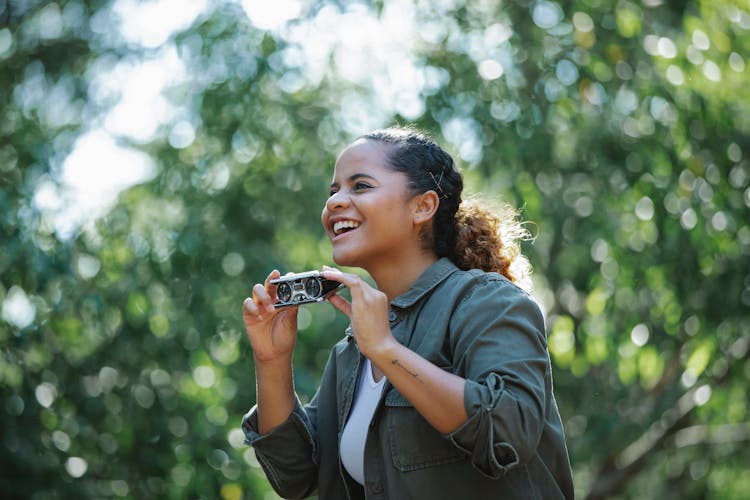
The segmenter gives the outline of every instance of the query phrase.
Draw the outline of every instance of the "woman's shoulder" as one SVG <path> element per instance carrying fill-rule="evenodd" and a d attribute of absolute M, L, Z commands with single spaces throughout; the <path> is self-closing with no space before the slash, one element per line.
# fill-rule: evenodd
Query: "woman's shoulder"
<path fill-rule="evenodd" d="M 496 293 L 503 293 L 504 295 L 530 299 L 531 295 L 519 285 L 503 275 L 496 272 L 489 272 L 478 269 L 462 270 L 459 269 L 450 276 L 443 286 L 458 287 L 463 290 L 476 293 L 481 290 L 485 293 L 493 294 Z"/>
<path fill-rule="evenodd" d="M 454 308 L 465 310 L 506 310 L 519 308 L 535 315 L 541 315 L 541 307 L 529 292 L 518 285 L 505 276 L 495 272 L 487 272 L 477 269 L 460 270 L 452 274 L 444 284 L 445 288 L 454 290 Z"/>
<path fill-rule="evenodd" d="M 495 335 L 498 331 L 509 332 L 521 332 L 525 338 L 534 338 L 539 340 L 541 345 L 546 345 L 546 321 L 541 307 L 529 293 L 503 275 L 479 270 L 457 272 L 453 282 L 462 290 L 450 308 L 449 324 L 453 336 L 457 339 L 473 338 L 487 334 Z"/>

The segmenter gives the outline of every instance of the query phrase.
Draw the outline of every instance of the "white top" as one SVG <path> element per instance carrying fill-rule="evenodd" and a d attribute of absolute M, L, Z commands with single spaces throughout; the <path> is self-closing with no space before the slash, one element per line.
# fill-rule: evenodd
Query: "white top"
<path fill-rule="evenodd" d="M 347 472 L 360 484 L 364 486 L 364 452 L 368 429 L 374 413 L 381 396 L 386 377 L 384 375 L 377 383 L 373 378 L 370 360 L 365 357 L 365 362 L 360 374 L 352 408 L 350 414 L 343 431 L 340 443 L 340 455 L 342 463 Z"/>

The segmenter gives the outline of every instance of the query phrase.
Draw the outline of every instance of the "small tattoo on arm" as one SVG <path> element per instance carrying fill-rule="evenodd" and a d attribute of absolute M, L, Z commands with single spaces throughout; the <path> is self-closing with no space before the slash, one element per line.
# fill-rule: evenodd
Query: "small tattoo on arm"
<path fill-rule="evenodd" d="M 421 381 L 417 372 L 411 370 L 407 367 L 400 363 L 400 362 L 397 358 L 392 360 L 392 364 L 397 366 L 401 368 L 414 378 Z"/>

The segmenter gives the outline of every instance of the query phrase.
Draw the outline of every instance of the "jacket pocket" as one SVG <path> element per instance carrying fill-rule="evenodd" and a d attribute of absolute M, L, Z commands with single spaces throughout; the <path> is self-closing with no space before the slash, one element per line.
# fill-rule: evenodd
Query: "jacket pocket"
<path fill-rule="evenodd" d="M 396 390 L 392 388 L 385 397 L 385 417 L 392 460 L 395 467 L 400 471 L 405 472 L 466 460 L 466 454 L 454 445 L 429 424 L 410 403 Z"/>

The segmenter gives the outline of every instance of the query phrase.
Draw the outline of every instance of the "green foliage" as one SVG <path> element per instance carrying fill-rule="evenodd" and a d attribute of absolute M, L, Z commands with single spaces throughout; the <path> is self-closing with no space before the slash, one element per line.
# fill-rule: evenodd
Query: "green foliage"
<path fill-rule="evenodd" d="M 304 58 L 304 44 L 325 39 L 326 16 L 361 11 L 386 18 L 393 2 L 354 7 L 330 1 L 308 6 L 290 26 L 318 23 L 306 42 L 286 32 L 255 28 L 237 3 L 217 1 L 170 39 L 189 75 L 163 92 L 179 113 L 159 125 L 147 140 L 131 140 L 157 164 L 153 178 L 122 193 L 112 210 L 67 238 L 38 201 L 44 187 L 61 185 L 64 163 L 82 133 L 102 125 L 118 98 L 99 86 L 96 76 L 153 56 L 157 50 L 118 38 L 115 2 L 0 2 L 0 414 L 0 490 L 4 498 L 117 497 L 142 498 L 263 498 L 271 491 L 251 450 L 243 444 L 238 422 L 254 402 L 253 358 L 240 321 L 241 301 L 272 270 L 306 270 L 330 263 L 330 249 L 319 222 L 335 155 L 345 143 L 374 124 L 411 122 L 433 133 L 461 162 L 469 190 L 522 207 L 537 239 L 523 248 L 535 267 L 535 292 L 547 314 L 557 397 L 566 427 L 578 494 L 590 498 L 740 498 L 745 497 L 748 429 L 747 379 L 750 368 L 750 94 L 747 56 L 750 52 L 750 11 L 742 2 L 697 0 L 690 2 L 626 1 L 414 3 L 415 39 L 380 76 L 374 58 L 367 80 L 351 76 L 345 44 L 327 53 L 320 68 Z M 327 305 L 302 308 L 295 366 L 297 388 L 303 400 L 312 397 L 330 346 L 344 333 L 345 319 Z M 402 79 L 412 81 L 421 113 L 382 90 Z"/>

